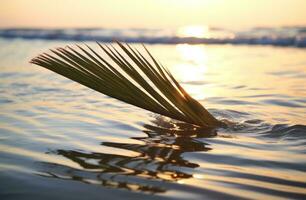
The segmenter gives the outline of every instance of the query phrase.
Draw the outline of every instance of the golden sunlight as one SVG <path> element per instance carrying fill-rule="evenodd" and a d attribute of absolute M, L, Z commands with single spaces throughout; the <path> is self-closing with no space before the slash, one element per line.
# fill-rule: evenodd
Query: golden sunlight
<path fill-rule="evenodd" d="M 286 0 L 282 1 L 276 0 L 255 0 L 251 1 L 239 0 L 226 1 L 222 0 L 149 0 L 145 1 L 141 0 L 128 0 L 124 1 L 118 0 L 60 0 L 56 0 L 52 1 L 48 0 L 1 0 L 0 13 L 0 27 L 46 27 L 50 28 L 69 27 L 81 27 L 85 28 L 92 27 L 123 28 L 176 28 L 193 24 L 200 25 L 205 24 L 216 27 L 238 28 L 260 26 L 286 26 L 301 25 L 306 23 L 306 13 L 305 11 L 306 1 L 302 0 Z M 192 26 L 185 31 L 188 36 L 201 37 L 205 31 L 205 27 Z M 258 15 L 258 9 L 260 9 L 260 15 Z M 277 5 L 277 10 L 274 6 Z"/>
<path fill-rule="evenodd" d="M 177 45 L 176 48 L 183 62 L 179 64 L 175 65 L 175 69 L 174 70 L 180 80 L 184 82 L 195 81 L 203 80 L 204 75 L 207 69 L 206 62 L 206 55 L 204 50 L 203 47 L 196 45 L 191 45 L 184 44 L 180 45 Z"/>
<path fill-rule="evenodd" d="M 178 31 L 178 35 L 184 37 L 191 37 L 204 38 L 208 38 L 209 36 L 209 28 L 208 26 L 192 25 L 193 26 L 188 26 L 180 28 Z"/>
<path fill-rule="evenodd" d="M 197 45 L 179 44 L 181 45 L 176 45 L 176 49 L 180 58 L 182 62 L 173 66 L 171 70 L 178 78 L 182 83 L 200 82 L 205 81 L 205 75 L 207 71 L 207 54 L 205 51 L 205 47 L 201 45 Z M 207 94 L 203 92 L 203 88 L 193 84 L 187 84 L 183 86 L 189 94 L 190 93 L 194 98 L 199 99 L 205 99 Z"/>
<path fill-rule="evenodd" d="M 192 63 L 200 65 L 204 65 L 206 64 L 207 56 L 204 47 L 200 45 L 194 45 L 182 44 L 178 44 L 180 45 L 176 45 L 176 49 L 179 53 L 182 59 L 189 62 L 194 62 Z"/>

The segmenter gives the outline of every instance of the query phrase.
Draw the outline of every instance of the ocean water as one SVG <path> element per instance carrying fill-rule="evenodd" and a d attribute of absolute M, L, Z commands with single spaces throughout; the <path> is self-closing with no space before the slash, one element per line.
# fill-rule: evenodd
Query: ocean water
<path fill-rule="evenodd" d="M 168 68 L 190 94 L 213 113 L 217 118 L 232 121 L 233 125 L 225 129 L 210 130 L 194 129 L 189 125 L 168 119 L 126 104 L 105 96 L 40 67 L 27 63 L 31 58 L 51 48 L 82 43 L 83 37 L 76 37 L 78 31 L 65 30 L 52 36 L 48 33 L 60 30 L 45 30 L 46 34 L 32 30 L 0 30 L 0 199 L 189 199 L 306 199 L 306 50 L 302 46 L 303 28 L 282 29 L 287 31 L 278 30 L 277 34 L 285 32 L 287 37 L 295 38 L 295 42 L 285 45 L 278 43 L 251 43 L 243 42 L 239 45 L 229 42 L 208 45 L 207 42 L 194 42 L 194 37 L 185 42 L 160 42 L 149 42 L 145 45 L 161 63 Z M 86 43 L 98 50 L 97 45 L 92 40 L 108 41 L 106 36 L 92 37 L 87 34 Z M 138 38 L 137 42 L 145 42 L 144 38 L 136 34 L 132 38 Z M 276 38 L 276 29 L 267 33 Z M 71 37 L 66 36 L 69 31 L 75 36 Z M 142 47 L 138 44 L 133 44 L 137 49 Z M 109 33 L 108 40 L 115 33 Z"/>
<path fill-rule="evenodd" d="M 227 29 L 216 27 L 192 26 L 187 26 L 176 29 L 142 29 L 138 28 L 122 29 L 97 28 L 55 29 L 37 29 L 32 28 L 16 29 L 12 28 L 8 29 L 0 29 L 0 37 L 10 39 L 16 38 L 31 39 L 82 41 L 92 41 L 111 42 L 115 39 L 132 43 L 167 44 L 182 44 L 186 43 L 193 44 L 237 44 L 260 45 L 286 46 L 301 47 L 306 47 L 306 26 L 300 26 L 278 27 L 277 28 L 269 27 L 258 27 L 246 29 L 234 30 Z"/>

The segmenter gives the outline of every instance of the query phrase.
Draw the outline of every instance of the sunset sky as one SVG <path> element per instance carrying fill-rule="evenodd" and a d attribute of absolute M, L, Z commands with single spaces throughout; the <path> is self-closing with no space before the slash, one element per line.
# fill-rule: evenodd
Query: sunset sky
<path fill-rule="evenodd" d="M 4 28 L 11 27 L 42 27 L 46 28 L 77 27 L 96 27 L 119 28 L 175 28 L 190 25 L 204 25 L 222 27 L 239 28 L 259 26 L 281 26 L 306 25 L 306 0 L 1 0 L 0 7 L 0 27 Z"/>

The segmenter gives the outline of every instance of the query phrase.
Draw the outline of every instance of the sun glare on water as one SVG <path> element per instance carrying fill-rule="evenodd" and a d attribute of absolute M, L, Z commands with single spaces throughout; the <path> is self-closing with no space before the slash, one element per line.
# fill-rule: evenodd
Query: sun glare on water
<path fill-rule="evenodd" d="M 192 25 L 194 26 L 189 26 L 183 27 L 178 30 L 178 35 L 182 37 L 192 37 L 201 38 L 205 38 L 209 37 L 209 28 L 208 26 Z"/>
<path fill-rule="evenodd" d="M 191 95 L 197 99 L 203 99 L 206 97 L 202 90 L 202 88 L 192 84 L 198 82 L 205 81 L 205 77 L 207 72 L 207 55 L 204 46 L 196 45 L 182 44 L 178 44 L 180 45 L 176 45 L 176 50 L 181 60 L 181 62 L 177 64 L 173 65 L 171 70 L 182 83 L 188 83 L 184 87 Z"/>

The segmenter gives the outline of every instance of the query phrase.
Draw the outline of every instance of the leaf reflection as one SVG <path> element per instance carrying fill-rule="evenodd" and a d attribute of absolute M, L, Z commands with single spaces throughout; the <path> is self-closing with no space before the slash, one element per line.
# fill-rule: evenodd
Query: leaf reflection
<path fill-rule="evenodd" d="M 196 138 L 211 137 L 216 136 L 216 130 L 199 128 L 189 124 L 168 121 L 161 117 L 153 121 L 151 125 L 147 124 L 143 126 L 146 130 L 142 131 L 148 135 L 145 137 L 134 137 L 133 139 L 144 142 L 144 144 L 116 143 L 117 142 L 102 142 L 101 145 L 136 152 L 140 154 L 136 157 L 132 157 L 121 155 L 90 152 L 85 152 L 73 150 L 57 150 L 55 153 L 71 160 L 81 166 L 81 169 L 78 169 L 54 163 L 43 163 L 43 172 L 39 175 L 50 177 L 80 181 L 89 184 L 96 184 L 108 187 L 128 189 L 127 190 L 157 193 L 166 191 L 162 183 L 167 182 L 177 182 L 183 179 L 187 179 L 192 177 L 191 169 L 198 167 L 198 164 L 189 161 L 182 156 L 185 152 L 190 152 L 209 151 L 210 149 L 205 143 L 197 141 Z"/>

